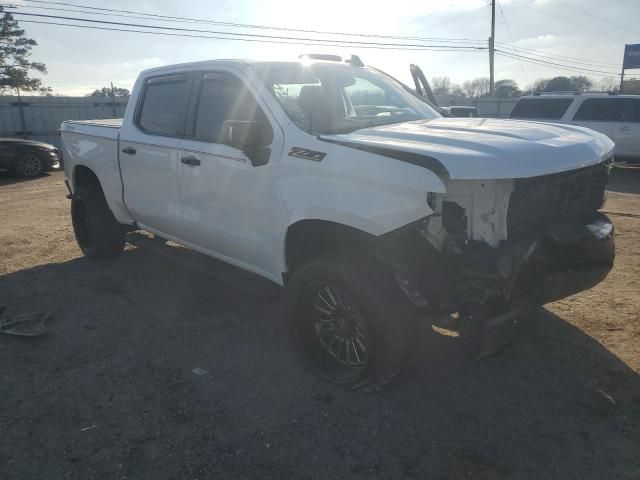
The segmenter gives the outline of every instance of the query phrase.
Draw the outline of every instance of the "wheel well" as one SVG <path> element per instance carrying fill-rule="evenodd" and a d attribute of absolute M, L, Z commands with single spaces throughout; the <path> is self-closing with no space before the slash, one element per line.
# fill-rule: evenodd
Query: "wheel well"
<path fill-rule="evenodd" d="M 96 186 L 101 188 L 100 183 L 95 173 L 91 169 L 87 167 L 82 165 L 77 165 L 74 170 L 74 190 L 80 186 L 85 186 L 89 185 Z"/>
<path fill-rule="evenodd" d="M 285 257 L 288 271 L 292 272 L 311 259 L 320 255 L 332 252 L 341 252 L 348 250 L 356 249 L 361 252 L 365 251 L 370 248 L 374 237 L 370 234 L 352 227 L 330 221 L 318 220 L 303 220 L 291 225 L 288 229 L 285 242 Z"/>

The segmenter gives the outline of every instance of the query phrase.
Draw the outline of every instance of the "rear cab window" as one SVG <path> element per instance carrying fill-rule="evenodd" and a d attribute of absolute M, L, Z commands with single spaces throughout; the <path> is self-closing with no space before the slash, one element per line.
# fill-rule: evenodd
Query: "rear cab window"
<path fill-rule="evenodd" d="M 573 98 L 522 98 L 517 102 L 508 118 L 521 119 L 540 119 L 557 120 L 561 119 L 573 101 Z"/>
<path fill-rule="evenodd" d="M 153 135 L 170 136 L 180 137 L 184 132 L 185 113 L 191 86 L 190 76 L 186 74 L 178 74 L 176 75 L 167 75 L 148 79 L 143 88 L 142 98 L 137 110 L 135 120 L 136 125 L 146 133 Z"/>

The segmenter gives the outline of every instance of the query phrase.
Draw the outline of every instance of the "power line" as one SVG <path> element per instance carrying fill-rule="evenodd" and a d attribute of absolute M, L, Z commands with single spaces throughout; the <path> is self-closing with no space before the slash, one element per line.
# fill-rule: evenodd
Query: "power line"
<path fill-rule="evenodd" d="M 510 39 L 512 45 L 515 43 L 507 22 L 506 17 L 502 8 L 502 6 L 499 0 L 496 0 L 498 5 L 499 9 L 501 15 L 506 29 Z M 529 81 L 527 76 L 522 62 L 520 60 L 520 66 L 524 77 L 527 84 L 529 84 Z"/>
<path fill-rule="evenodd" d="M 563 0 L 556 0 L 559 2 L 571 8 L 581 12 L 600 21 L 608 24 L 625 31 L 632 33 L 636 35 L 640 35 L 640 33 L 623 26 L 600 17 L 580 7 L 571 4 Z"/>
<path fill-rule="evenodd" d="M 502 50 L 496 50 L 500 55 L 527 62 L 534 63 L 545 66 L 553 66 L 562 69 L 574 71 L 582 73 L 596 73 L 608 75 L 613 75 L 617 76 L 621 74 L 608 71 L 604 71 L 592 69 L 576 67 L 541 60 L 516 54 L 510 52 L 506 52 Z"/>
<path fill-rule="evenodd" d="M 293 42 L 252 39 L 223 38 L 210 36 L 163 32 L 116 28 L 112 27 L 105 27 L 94 25 L 83 25 L 55 22 L 50 22 L 34 20 L 24 20 L 23 23 L 30 23 L 63 26 L 79 28 L 122 32 L 181 37 L 217 39 L 240 41 L 287 44 L 294 45 L 320 45 L 312 42 Z M 588 71 L 592 73 L 600 73 L 608 75 L 619 75 L 610 72 L 606 72 L 588 69 L 581 69 L 555 63 L 547 62 L 517 55 L 497 49 L 496 52 L 500 55 L 546 66 L 555 66 L 562 69 L 581 72 Z M 401 48 L 412 50 L 422 50 L 418 48 Z M 393 47 L 370 47 L 373 48 L 395 48 Z"/>
<path fill-rule="evenodd" d="M 321 42 L 327 45 L 337 44 L 346 45 L 355 45 L 359 47 L 365 45 L 369 47 L 373 46 L 396 47 L 416 47 L 425 49 L 436 48 L 445 48 L 453 50 L 480 50 L 485 49 L 482 47 L 447 45 L 404 44 L 346 40 L 315 39 L 302 37 L 296 37 L 243 33 L 206 30 L 175 27 L 170 27 L 155 25 L 140 24 L 82 18 L 30 13 L 16 12 L 15 15 L 53 19 L 57 20 L 76 21 L 105 25 L 113 25 L 129 27 L 142 28 L 186 32 L 202 33 L 238 37 L 246 37 L 265 40 L 288 40 Z"/>
<path fill-rule="evenodd" d="M 415 50 L 473 52 L 487 50 L 487 47 L 466 46 L 460 45 L 387 43 L 301 37 L 281 36 L 205 30 L 110 21 L 87 18 L 71 17 L 31 13 L 15 12 L 16 15 L 57 19 L 68 21 L 93 23 L 90 25 L 47 21 L 25 20 L 21 21 L 28 23 L 63 26 L 89 29 L 147 34 L 153 34 L 167 36 L 255 42 L 294 45 L 352 47 L 388 50 Z M 508 47 L 513 51 L 496 50 L 504 56 L 541 65 L 553 66 L 568 70 L 616 75 L 614 73 L 578 66 L 556 63 L 544 58 L 538 58 L 538 53 L 520 54 L 517 47 Z M 134 28 L 117 28 L 111 26 L 136 27 Z M 66 4 L 59 2 L 38 2 L 45 3 Z M 98 7 L 82 7 L 104 10 Z M 172 33 L 170 32 L 192 32 L 196 33 Z M 591 66 L 594 62 L 584 63 Z M 139 30 L 139 28 L 148 29 L 150 30 Z M 108 27 L 97 25 L 109 25 Z"/>
<path fill-rule="evenodd" d="M 29 8 L 36 8 L 52 10 L 73 11 L 86 14 L 114 16 L 145 19 L 151 17 L 161 21 L 173 21 L 178 20 L 193 23 L 200 23 L 241 28 L 275 30 L 304 33 L 309 33 L 327 35 L 337 35 L 355 37 L 367 37 L 389 39 L 406 40 L 439 41 L 457 43 L 467 43 L 484 44 L 483 40 L 465 38 L 431 37 L 419 37 L 388 35 L 365 33 L 343 32 L 304 29 L 265 25 L 218 21 L 206 19 L 199 19 L 191 17 L 170 16 L 129 10 L 115 9 L 81 5 L 63 2 L 59 2 L 39 0 L 23 0 L 31 3 L 61 5 L 91 10 L 94 12 L 81 11 L 49 7 L 26 7 Z M 14 5 L 7 5 L 14 8 L 19 8 Z M 101 13 L 103 12 L 114 12 L 112 13 Z"/>
<path fill-rule="evenodd" d="M 137 11 L 116 9 L 88 6 L 71 3 L 40 0 L 24 0 L 32 3 L 52 5 L 61 5 L 87 9 L 93 11 L 87 12 L 53 7 L 27 6 L 27 8 L 78 12 L 93 15 L 114 16 L 144 19 L 152 17 L 166 21 L 173 21 L 178 20 L 196 23 L 204 23 L 243 28 L 252 28 L 336 35 L 341 35 L 353 37 L 367 37 L 406 40 L 431 41 L 435 40 L 444 43 L 461 43 L 486 45 L 486 41 L 466 38 L 450 38 L 384 35 L 347 32 L 335 32 L 299 29 L 264 25 L 225 22 L 187 17 L 178 17 L 141 12 Z M 540 52 L 522 47 L 504 44 L 502 48 L 508 48 L 517 51 L 522 51 L 529 55 L 547 57 L 551 59 L 559 59 L 573 63 L 580 63 L 586 65 L 598 64 L 604 66 L 614 66 L 618 69 L 619 65 L 587 59 Z M 325 40 L 340 42 L 342 41 L 337 39 L 308 39 L 314 41 L 325 42 Z M 476 9 L 451 18 L 446 21 L 477 11 Z M 505 25 L 513 42 L 503 11 L 502 13 Z M 13 5 L 4 5 L 10 8 L 18 8 Z M 233 32 L 221 32 L 225 34 L 233 34 Z"/>
<path fill-rule="evenodd" d="M 516 52 L 523 53 L 527 55 L 531 55 L 545 57 L 562 61 L 567 61 L 570 63 L 574 63 L 592 66 L 612 67 L 619 68 L 620 64 L 619 63 L 603 62 L 576 57 L 568 56 L 546 52 L 542 52 L 538 50 L 506 44 L 497 44 L 501 47 L 510 49 Z"/>
<path fill-rule="evenodd" d="M 548 10 L 528 4 L 518 0 L 513 0 L 518 4 L 525 7 L 533 10 L 540 14 L 561 22 L 571 25 L 576 26 L 583 30 L 586 28 L 589 28 L 589 26 L 583 23 L 577 23 L 570 18 L 552 13 Z M 625 38 L 620 35 L 610 32 L 611 35 L 614 35 L 620 38 Z"/>
<path fill-rule="evenodd" d="M 476 11 L 480 9 L 473 9 L 475 10 L 470 10 L 454 16 L 437 23 L 428 26 L 418 31 L 418 33 L 424 32 L 424 31 L 435 28 L 436 27 L 457 19 L 467 15 L 471 13 L 478 12 Z"/>
<path fill-rule="evenodd" d="M 89 29 L 124 32 L 178 37 L 198 38 L 237 41 L 294 45 L 319 46 L 327 47 L 328 46 L 346 47 L 348 46 L 337 44 L 330 44 L 318 43 L 314 41 L 298 41 L 294 42 L 273 40 L 222 37 L 216 36 L 198 35 L 142 30 L 107 27 L 103 27 L 94 25 L 85 25 L 56 22 L 52 22 L 33 20 L 21 20 L 22 23 L 29 23 L 72 27 Z M 378 46 L 361 45 L 357 48 L 367 48 L 385 50 L 410 50 L 448 52 L 454 51 L 460 53 L 464 52 L 473 53 L 487 49 L 461 50 L 452 50 L 445 47 L 440 49 L 425 47 L 421 48 L 417 47 L 405 47 L 398 45 L 386 47 Z"/>

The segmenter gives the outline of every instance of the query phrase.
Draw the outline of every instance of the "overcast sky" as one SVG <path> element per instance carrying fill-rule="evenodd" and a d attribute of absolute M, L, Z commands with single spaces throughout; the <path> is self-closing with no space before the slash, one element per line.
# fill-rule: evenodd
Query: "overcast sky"
<path fill-rule="evenodd" d="M 44 83 L 53 87 L 54 92 L 70 95 L 83 95 L 112 81 L 116 86 L 130 88 L 140 70 L 161 65 L 215 58 L 292 59 L 301 53 L 334 53 L 346 56 L 358 53 L 365 63 L 378 67 L 405 81 L 410 81 L 408 66 L 411 62 L 420 65 L 428 78 L 447 75 L 455 83 L 488 74 L 488 53 L 484 51 L 447 52 L 404 50 L 378 50 L 359 47 L 328 47 L 175 37 L 83 29 L 23 22 L 22 27 L 40 44 L 34 48 L 33 59 L 46 63 L 49 72 L 44 78 Z M 461 38 L 485 41 L 490 35 L 490 0 L 394 0 L 390 1 L 326 0 L 307 2 L 300 0 L 253 1 L 249 0 L 152 0 L 95 2 L 84 0 L 58 0 L 66 3 L 210 20 L 327 31 L 446 38 Z M 582 72 L 535 64 L 501 56 L 496 56 L 496 79 L 513 78 L 523 87 L 539 78 L 560 75 L 586 74 L 599 81 L 608 72 L 619 73 L 625 43 L 640 43 L 640 0 L 501 0 L 496 7 L 496 42 L 501 45 L 534 50 L 535 58 L 566 65 L 571 61 L 554 56 L 573 57 L 572 65 L 604 72 Z M 123 17 L 91 16 L 75 12 L 44 10 L 45 4 L 19 0 L 11 3 L 21 7 L 16 11 L 134 23 L 151 23 L 145 20 Z M 232 31 L 268 35 L 311 36 L 305 33 L 254 29 L 240 30 L 208 24 L 153 21 L 158 25 L 219 31 Z M 64 21 L 59 20 L 17 16 L 17 20 Z M 76 8 L 62 5 L 49 5 L 56 8 Z M 390 42 L 395 40 L 371 39 L 378 42 Z M 351 41 L 355 37 L 341 37 Z M 439 44 L 435 40 L 424 43 Z"/>

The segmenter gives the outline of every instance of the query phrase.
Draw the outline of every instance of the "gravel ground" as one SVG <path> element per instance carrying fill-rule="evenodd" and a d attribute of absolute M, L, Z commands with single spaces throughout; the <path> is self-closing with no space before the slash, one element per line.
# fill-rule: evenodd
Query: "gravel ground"
<path fill-rule="evenodd" d="M 47 310 L 53 314 L 47 335 L 31 339 L 0 335 L 0 478 L 5 479 L 245 479 L 352 479 L 640 479 L 640 296 L 640 171 L 616 171 L 606 207 L 616 224 L 618 256 L 614 270 L 599 287 L 540 309 L 523 324 L 514 346 L 498 356 L 453 369 L 447 336 L 417 354 L 413 365 L 388 388 L 377 394 L 352 393 L 318 380 L 297 361 L 282 330 L 280 300 L 258 298 L 145 251 L 131 248 L 113 262 L 90 262 L 81 257 L 72 235 L 61 171 L 27 182 L 0 176 L 0 303 L 8 306 L 7 315 Z"/>

